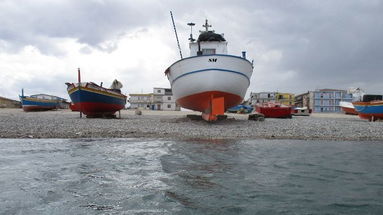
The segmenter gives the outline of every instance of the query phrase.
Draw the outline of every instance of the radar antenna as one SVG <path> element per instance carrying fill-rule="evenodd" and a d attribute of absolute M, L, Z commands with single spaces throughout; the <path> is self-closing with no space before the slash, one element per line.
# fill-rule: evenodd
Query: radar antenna
<path fill-rule="evenodd" d="M 189 22 L 191 23 L 187 23 L 187 26 L 188 24 L 191 28 L 191 31 L 189 40 L 192 42 L 193 42 L 196 40 L 193 38 L 192 31 L 193 26 L 195 26 L 195 23 Z"/>

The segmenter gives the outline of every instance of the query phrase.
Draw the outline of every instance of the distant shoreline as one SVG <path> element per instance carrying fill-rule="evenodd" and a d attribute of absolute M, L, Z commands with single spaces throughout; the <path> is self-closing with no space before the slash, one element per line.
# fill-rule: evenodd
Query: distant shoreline
<path fill-rule="evenodd" d="M 361 119 L 357 116 L 332 113 L 315 113 L 310 116 L 301 116 L 290 119 L 274 119 L 268 118 L 263 122 L 247 120 L 248 115 L 238 114 L 227 114 L 229 119 L 213 123 L 191 120 L 186 117 L 187 114 L 200 114 L 196 112 L 176 111 L 155 111 L 143 110 L 141 115 L 135 115 L 133 110 L 121 110 L 121 119 L 97 119 L 79 118 L 79 113 L 68 110 L 62 110 L 39 112 L 25 112 L 21 109 L 0 109 L 0 138 L 154 138 L 177 139 L 288 139 L 311 140 L 369 141 L 376 141 L 383 140 L 382 130 L 383 122 L 370 122 Z"/>

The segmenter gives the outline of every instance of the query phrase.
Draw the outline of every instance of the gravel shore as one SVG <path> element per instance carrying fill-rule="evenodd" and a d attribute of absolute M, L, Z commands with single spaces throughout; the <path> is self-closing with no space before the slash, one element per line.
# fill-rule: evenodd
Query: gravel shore
<path fill-rule="evenodd" d="M 183 139 L 198 138 L 227 139 L 275 138 L 282 139 L 296 139 L 343 140 L 383 140 L 383 122 L 370 122 L 362 120 L 355 116 L 340 114 L 323 114 L 319 113 L 309 116 L 301 116 L 290 119 L 275 119 L 267 118 L 264 122 L 247 120 L 248 115 L 234 114 L 228 114 L 228 119 L 212 123 L 201 121 L 191 120 L 186 117 L 187 114 L 199 114 L 195 112 L 173 111 L 142 111 L 142 115 L 135 115 L 133 110 L 121 110 L 121 119 L 105 119 L 79 118 L 79 113 L 68 110 L 61 110 L 41 112 L 25 112 L 20 109 L 0 109 L 0 138 L 124 138 L 134 137 L 159 138 L 179 138 Z"/>

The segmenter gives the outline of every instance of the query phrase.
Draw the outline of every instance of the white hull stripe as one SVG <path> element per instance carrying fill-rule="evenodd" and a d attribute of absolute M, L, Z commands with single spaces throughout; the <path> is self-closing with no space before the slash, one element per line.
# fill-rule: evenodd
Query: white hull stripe
<path fill-rule="evenodd" d="M 183 74 L 179 76 L 174 79 L 173 80 L 171 84 L 172 84 L 178 79 L 191 74 L 202 72 L 211 71 L 228 72 L 238 74 L 244 76 L 248 81 L 250 85 L 250 81 L 249 77 L 244 74 L 243 73 L 231 70 L 215 68 L 210 68 L 208 69 L 198 70 L 186 73 Z"/>

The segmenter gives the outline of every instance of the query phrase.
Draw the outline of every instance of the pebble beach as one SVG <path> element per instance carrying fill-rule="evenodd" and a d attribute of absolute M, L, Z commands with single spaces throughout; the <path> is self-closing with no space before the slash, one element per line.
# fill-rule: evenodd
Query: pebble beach
<path fill-rule="evenodd" d="M 185 116 L 189 114 L 200 114 L 196 112 L 180 111 L 155 111 L 143 110 L 141 115 L 135 115 L 135 110 L 121 110 L 121 118 L 113 119 L 91 118 L 79 118 L 79 113 L 68 110 L 59 110 L 40 112 L 25 112 L 20 109 L 0 109 L 0 138 L 127 138 L 131 137 L 185 139 L 250 139 L 254 138 L 269 139 L 292 139 L 315 140 L 356 140 L 360 141 L 371 140 L 383 140 L 383 122 L 369 122 L 352 115 L 315 113 L 310 116 L 296 116 L 291 119 L 278 119 L 268 118 L 263 121 L 257 121 L 247 120 L 248 115 L 242 114 L 228 114 L 228 119 L 211 123 L 200 120 L 191 120 Z"/>

